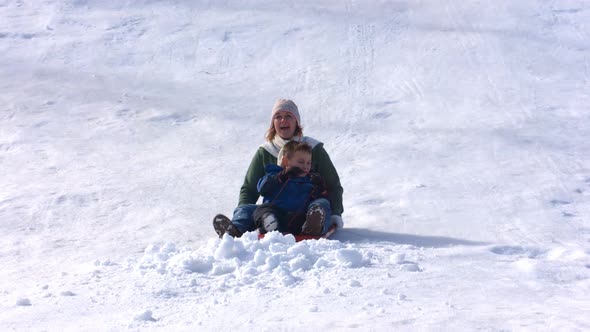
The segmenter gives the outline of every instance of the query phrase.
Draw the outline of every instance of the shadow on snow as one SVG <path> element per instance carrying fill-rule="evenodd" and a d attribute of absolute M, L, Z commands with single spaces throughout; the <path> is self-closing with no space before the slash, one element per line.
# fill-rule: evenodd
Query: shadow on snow
<path fill-rule="evenodd" d="M 408 234 L 392 233 L 360 228 L 345 228 L 339 231 L 330 238 L 338 241 L 359 243 L 366 242 L 389 242 L 401 245 L 411 245 L 419 247 L 430 247 L 434 248 L 449 247 L 460 245 L 467 246 L 482 246 L 487 245 L 490 243 L 448 237 L 434 236 L 428 236 Z"/>

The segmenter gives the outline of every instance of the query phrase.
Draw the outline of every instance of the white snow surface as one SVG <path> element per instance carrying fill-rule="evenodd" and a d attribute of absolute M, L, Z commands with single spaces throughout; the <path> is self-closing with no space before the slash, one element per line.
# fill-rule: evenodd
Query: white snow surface
<path fill-rule="evenodd" d="M 91 330 L 246 331 L 539 330 L 590 330 L 590 7 L 590 1 L 551 0 L 493 1 L 328 0 L 162 1 L 39 1 L 0 1 L 0 280 L 0 330 Z M 292 98 L 299 106 L 305 134 L 324 142 L 344 186 L 345 228 L 328 240 L 295 242 L 293 237 L 272 233 L 259 242 L 253 232 L 238 239 L 217 237 L 210 224 L 215 213 L 232 214 L 246 170 L 269 125 L 271 104 L 278 98 Z"/>

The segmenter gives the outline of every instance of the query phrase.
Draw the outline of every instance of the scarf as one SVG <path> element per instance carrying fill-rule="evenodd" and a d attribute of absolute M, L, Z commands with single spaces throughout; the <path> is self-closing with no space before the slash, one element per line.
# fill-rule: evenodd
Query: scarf
<path fill-rule="evenodd" d="M 266 142 L 263 144 L 261 146 L 272 155 L 276 157 L 279 164 L 282 157 L 282 149 L 286 143 L 291 141 L 304 142 L 308 144 L 313 148 L 317 145 L 322 143 L 312 138 L 305 136 L 302 137 L 298 136 L 293 137 L 291 140 L 286 140 L 282 138 L 278 135 L 275 135 L 274 139 L 270 142 Z"/>

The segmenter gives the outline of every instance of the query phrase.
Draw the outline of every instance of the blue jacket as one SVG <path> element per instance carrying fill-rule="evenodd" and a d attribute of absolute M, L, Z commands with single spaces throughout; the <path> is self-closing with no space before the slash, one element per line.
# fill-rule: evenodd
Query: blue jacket
<path fill-rule="evenodd" d="M 265 167 L 265 176 L 258 181 L 257 188 L 258 192 L 263 196 L 263 202 L 272 204 L 282 209 L 286 212 L 305 213 L 309 204 L 314 200 L 322 197 L 327 198 L 328 196 L 323 180 L 319 175 L 310 173 L 303 177 L 286 177 L 282 172 L 284 169 L 278 165 L 270 164 Z"/>

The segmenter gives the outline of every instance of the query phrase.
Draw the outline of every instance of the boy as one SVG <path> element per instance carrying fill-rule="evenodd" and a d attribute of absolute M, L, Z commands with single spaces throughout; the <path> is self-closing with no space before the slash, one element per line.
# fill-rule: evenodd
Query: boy
<path fill-rule="evenodd" d="M 253 218 L 258 228 L 261 233 L 277 230 L 285 233 L 315 235 L 325 234 L 330 226 L 331 207 L 323 179 L 317 174 L 310 173 L 311 167 L 311 157 L 312 147 L 305 143 L 292 141 L 285 144 L 279 155 L 280 166 L 271 164 L 265 167 L 266 175 L 258 181 L 257 189 L 263 197 L 263 204 L 257 207 L 253 214 Z M 220 238 L 225 232 L 234 237 L 242 236 L 241 234 L 228 218 L 218 218 L 219 214 L 214 220 L 214 227 Z"/>
<path fill-rule="evenodd" d="M 327 231 L 331 213 L 330 204 L 323 180 L 318 174 L 310 173 L 312 149 L 307 143 L 292 141 L 284 145 L 280 155 L 281 166 L 269 165 L 265 168 L 266 174 L 258 183 L 257 188 L 259 192 L 263 197 L 263 204 L 256 208 L 253 214 L 253 218 L 261 233 L 277 230 L 284 233 L 312 235 L 321 235 Z"/>

